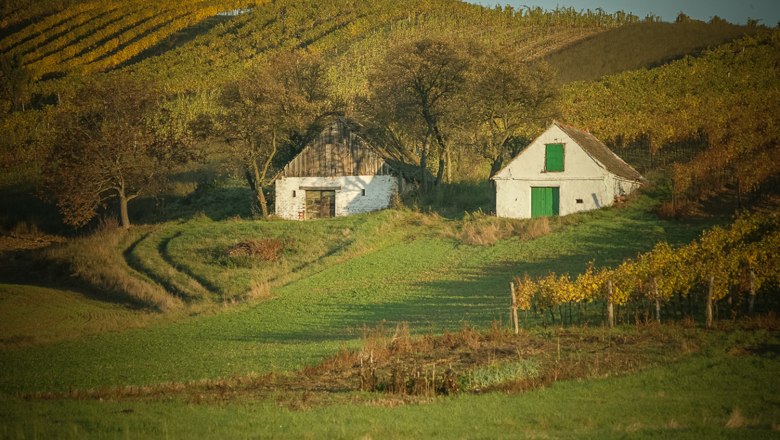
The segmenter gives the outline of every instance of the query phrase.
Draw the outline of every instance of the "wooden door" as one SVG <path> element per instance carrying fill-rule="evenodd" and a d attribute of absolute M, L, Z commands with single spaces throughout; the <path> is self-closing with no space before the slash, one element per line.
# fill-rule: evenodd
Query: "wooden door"
<path fill-rule="evenodd" d="M 559 187 L 531 187 L 531 218 L 555 216 L 559 215 Z"/>
<path fill-rule="evenodd" d="M 335 190 L 306 190 L 306 213 L 305 218 L 308 219 L 335 217 Z"/>

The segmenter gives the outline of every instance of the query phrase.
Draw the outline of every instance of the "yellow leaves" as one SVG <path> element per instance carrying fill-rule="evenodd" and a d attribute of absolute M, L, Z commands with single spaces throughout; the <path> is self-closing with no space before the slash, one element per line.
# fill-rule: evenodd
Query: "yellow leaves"
<path fill-rule="evenodd" d="M 525 273 L 522 279 L 516 276 L 514 278 L 515 291 L 513 293 L 516 307 L 521 310 L 527 311 L 531 309 L 532 305 L 532 301 L 538 289 L 536 283 Z"/>
<path fill-rule="evenodd" d="M 667 301 L 676 293 L 686 295 L 696 284 L 704 289 L 712 288 L 714 301 L 727 297 L 731 288 L 752 283 L 753 289 L 757 291 L 768 279 L 780 284 L 780 259 L 777 254 L 780 247 L 780 214 L 757 213 L 740 217 L 728 228 L 716 226 L 703 233 L 700 239 L 676 249 L 666 242 L 658 242 L 651 251 L 639 255 L 636 260 L 627 259 L 614 269 L 595 270 L 592 263 L 574 280 L 567 274 L 558 275 L 552 272 L 534 282 L 526 274 L 523 279 L 515 278 L 516 287 L 515 294 L 519 309 L 528 310 L 535 304 L 542 308 L 552 308 L 565 303 L 579 303 L 602 299 L 611 299 L 614 304 L 623 305 L 629 302 L 643 299 Z"/>

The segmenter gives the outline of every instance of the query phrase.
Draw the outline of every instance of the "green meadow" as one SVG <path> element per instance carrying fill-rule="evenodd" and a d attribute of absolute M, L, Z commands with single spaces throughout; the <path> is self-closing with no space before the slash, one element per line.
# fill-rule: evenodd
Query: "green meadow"
<path fill-rule="evenodd" d="M 688 242 L 722 217 L 684 221 L 660 220 L 652 213 L 653 199 L 645 194 L 625 206 L 550 221 L 545 226 L 550 232 L 534 238 L 513 235 L 488 246 L 469 245 L 457 233 L 480 216 L 453 219 L 407 210 L 389 210 L 373 214 L 300 223 L 233 219 L 221 221 L 200 217 L 134 231 L 134 237 L 116 239 L 114 252 L 125 256 L 129 276 L 178 285 L 182 304 L 165 313 L 127 307 L 20 285 L 2 285 L 3 305 L 34 304 L 23 318 L 4 311 L 4 347 L 0 353 L 0 385 L 3 413 L 0 429 L 4 437 L 144 437 L 204 435 L 208 437 L 504 437 L 531 436 L 568 437 L 679 436 L 683 437 L 768 435 L 777 427 L 776 350 L 776 332 L 701 332 L 700 348 L 669 364 L 647 362 L 634 374 L 571 380 L 520 393 L 462 394 L 404 402 L 385 395 L 346 390 L 308 405 L 306 395 L 283 389 L 260 395 L 249 393 L 205 403 L 178 395 L 131 398 L 109 390 L 166 384 L 188 384 L 271 373 L 284 376 L 313 366 L 343 349 L 358 349 L 365 341 L 365 329 L 407 323 L 415 337 L 457 332 L 466 326 L 484 330 L 507 323 L 508 282 L 514 274 L 542 275 L 549 271 L 580 273 L 592 259 L 596 265 L 614 265 L 663 239 L 676 243 Z M 275 261 L 233 260 L 223 250 L 249 237 L 271 237 L 286 243 L 281 257 Z M 520 320 L 527 333 L 550 339 L 560 326 L 532 313 Z M 604 326 L 602 308 L 595 305 L 572 326 L 587 332 Z M 105 398 L 66 397 L 77 391 L 108 390 Z M 627 320 L 616 334 L 635 332 L 633 321 Z M 257 281 L 268 284 L 258 296 L 249 294 Z"/>

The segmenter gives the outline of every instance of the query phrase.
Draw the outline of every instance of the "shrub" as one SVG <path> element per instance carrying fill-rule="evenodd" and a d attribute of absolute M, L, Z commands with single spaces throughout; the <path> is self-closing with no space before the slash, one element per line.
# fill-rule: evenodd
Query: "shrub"
<path fill-rule="evenodd" d="M 243 241 L 229 247 L 226 252 L 227 256 L 232 258 L 239 257 L 256 257 L 266 261 L 274 261 L 278 259 L 280 253 L 283 249 L 284 245 L 282 241 L 277 239 L 260 239 L 258 240 L 251 240 Z"/>

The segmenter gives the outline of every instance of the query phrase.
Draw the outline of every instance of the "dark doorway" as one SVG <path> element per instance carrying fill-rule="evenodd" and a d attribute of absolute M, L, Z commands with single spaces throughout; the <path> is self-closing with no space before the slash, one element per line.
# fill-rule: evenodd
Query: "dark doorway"
<path fill-rule="evenodd" d="M 305 217 L 306 219 L 327 218 L 335 216 L 335 190 L 306 190 L 306 210 Z"/>

